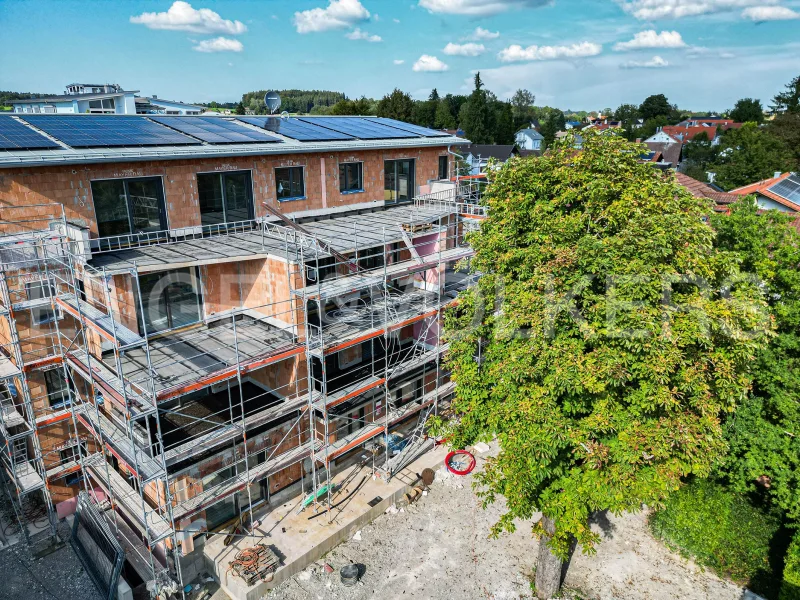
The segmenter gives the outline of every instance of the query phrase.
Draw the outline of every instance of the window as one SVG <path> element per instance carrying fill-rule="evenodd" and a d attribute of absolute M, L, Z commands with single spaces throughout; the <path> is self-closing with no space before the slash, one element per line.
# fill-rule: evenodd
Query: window
<path fill-rule="evenodd" d="M 167 228 L 162 181 L 159 177 L 147 178 L 103 180 L 91 182 L 92 193 L 100 237 L 105 237 L 163 230 Z"/>
<path fill-rule="evenodd" d="M 25 284 L 26 288 L 27 298 L 29 301 L 42 300 L 52 297 L 55 293 L 55 287 L 52 279 L 48 281 L 43 280 L 31 282 Z M 31 316 L 33 324 L 38 325 L 55 321 L 57 317 L 57 313 L 50 304 L 44 303 L 44 305 L 35 306 L 31 307 Z"/>
<path fill-rule="evenodd" d="M 303 167 L 290 167 L 286 168 L 276 168 L 275 172 L 277 199 L 281 201 L 286 200 L 298 199 L 305 196 L 304 187 Z"/>
<path fill-rule="evenodd" d="M 197 179 L 201 219 L 201 225 L 207 225 L 244 221 L 253 218 L 253 206 L 251 176 L 249 171 L 237 171 L 235 172 L 198 174 Z"/>
<path fill-rule="evenodd" d="M 109 98 L 107 99 L 89 100 L 89 113 L 113 113 L 115 110 L 115 103 L 113 98 Z"/>
<path fill-rule="evenodd" d="M 70 405 L 69 387 L 64 378 L 64 373 L 62 369 L 56 368 L 44 372 L 45 383 L 50 407 L 56 409 L 60 409 Z"/>
<path fill-rule="evenodd" d="M 185 268 L 139 276 L 139 289 L 144 314 L 139 316 L 140 328 L 144 323 L 148 334 L 160 331 L 182 327 L 200 321 L 202 300 L 198 292 L 199 286 L 195 268 Z"/>
<path fill-rule="evenodd" d="M 438 176 L 439 180 L 445 180 L 449 178 L 449 169 L 448 156 L 444 155 L 445 156 L 439 156 L 438 161 Z"/>
<path fill-rule="evenodd" d="M 384 177 L 385 195 L 385 201 L 390 202 L 406 201 L 413 199 L 415 187 L 415 169 L 413 160 L 393 160 L 391 161 L 385 161 Z"/>
<path fill-rule="evenodd" d="M 339 165 L 340 193 L 363 192 L 363 163 L 344 163 Z"/>

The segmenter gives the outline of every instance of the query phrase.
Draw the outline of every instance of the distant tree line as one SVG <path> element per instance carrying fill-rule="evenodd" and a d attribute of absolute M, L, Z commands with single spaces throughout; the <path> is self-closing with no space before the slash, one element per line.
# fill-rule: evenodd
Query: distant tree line
<path fill-rule="evenodd" d="M 9 106 L 11 101 L 57 95 L 55 94 L 36 93 L 26 92 L 0 91 L 0 106 L 5 107 Z"/>
<path fill-rule="evenodd" d="M 285 111 L 292 113 L 313 113 L 321 107 L 330 108 L 347 97 L 341 92 L 318 90 L 293 90 L 278 90 L 281 100 L 280 112 Z M 264 101 L 264 96 L 270 90 L 260 90 L 243 94 L 241 104 L 247 109 L 253 110 L 258 114 L 267 114 L 267 110 Z"/>

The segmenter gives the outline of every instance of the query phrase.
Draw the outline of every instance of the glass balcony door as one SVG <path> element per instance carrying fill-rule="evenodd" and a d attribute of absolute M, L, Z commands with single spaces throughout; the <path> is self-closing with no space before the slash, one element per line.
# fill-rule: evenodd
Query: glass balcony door
<path fill-rule="evenodd" d="M 406 159 L 402 160 L 395 160 L 385 161 L 384 177 L 385 195 L 385 200 L 390 203 L 394 203 L 413 200 L 415 192 L 415 164 L 413 159 Z"/>
<path fill-rule="evenodd" d="M 197 174 L 199 201 L 202 225 L 211 225 L 243 221 L 252 219 L 254 212 L 253 205 L 251 176 L 249 171 L 238 171 L 234 172 Z"/>

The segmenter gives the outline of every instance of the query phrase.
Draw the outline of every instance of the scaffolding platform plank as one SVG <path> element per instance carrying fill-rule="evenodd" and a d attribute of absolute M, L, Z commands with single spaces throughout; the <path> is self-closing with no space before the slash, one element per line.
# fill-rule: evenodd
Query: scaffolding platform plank
<path fill-rule="evenodd" d="M 70 408 L 63 408 L 63 409 L 48 413 L 37 415 L 35 419 L 37 427 L 41 427 L 49 425 L 65 420 L 71 419 L 72 414 Z"/>
<path fill-rule="evenodd" d="M 387 379 L 373 375 L 371 375 L 366 378 L 362 379 L 350 384 L 335 392 L 327 394 L 325 404 L 321 399 L 314 402 L 315 409 L 320 410 L 324 408 L 332 408 L 384 384 Z"/>
<path fill-rule="evenodd" d="M 145 482 L 152 480 L 163 473 L 160 464 L 139 447 L 131 439 L 100 411 L 96 411 L 88 405 L 82 404 L 74 408 L 79 421 L 90 430 L 94 431 L 96 436 L 102 439 L 105 446 L 116 458 Z"/>
<path fill-rule="evenodd" d="M 327 455 L 321 455 L 317 460 L 322 463 L 331 461 L 384 432 L 386 423 L 383 419 L 380 423 L 371 423 L 359 429 L 329 445 Z M 387 418 L 389 426 L 395 425 L 403 420 L 435 402 L 437 397 L 441 398 L 451 393 L 455 386 L 454 382 L 449 382 L 421 397 L 420 402 L 412 401 L 398 408 L 389 411 Z"/>
<path fill-rule="evenodd" d="M 4 355 L 0 354 L 0 380 L 5 380 L 19 376 L 21 373 L 20 369 L 7 357 Z"/>
<path fill-rule="evenodd" d="M 42 478 L 30 462 L 25 461 L 14 464 L 12 469 L 6 468 L 7 472 L 14 482 L 19 491 L 20 495 L 29 493 L 35 491 L 44 487 L 44 482 Z"/>
<path fill-rule="evenodd" d="M 79 299 L 73 294 L 67 294 L 56 298 L 56 303 L 64 310 L 77 319 L 82 318 L 82 322 L 110 342 L 115 342 L 115 331 L 116 333 L 116 341 L 121 349 L 127 349 L 142 346 L 146 341 L 138 334 L 114 320 L 112 315 L 106 314 L 89 303 Z"/>
<path fill-rule="evenodd" d="M 20 301 L 12 304 L 12 310 L 16 312 L 36 308 L 38 308 L 51 305 L 51 299 L 48 295 L 44 297 Z"/>
<path fill-rule="evenodd" d="M 76 460 L 71 460 L 46 470 L 46 477 L 48 481 L 52 481 L 73 473 L 80 471 L 81 467 L 79 462 Z"/>
<path fill-rule="evenodd" d="M 84 465 L 92 476 L 104 489 L 113 504 L 119 507 L 125 512 L 126 516 L 142 528 L 142 534 L 146 530 L 152 544 L 162 540 L 172 535 L 173 531 L 168 521 L 153 508 L 145 503 L 146 513 L 143 512 L 142 500 L 139 494 L 124 477 L 114 470 L 112 466 L 106 464 L 103 455 L 98 453 L 84 459 Z"/>
<path fill-rule="evenodd" d="M 200 452 L 207 451 L 232 440 L 241 435 L 241 427 L 238 423 L 228 425 L 211 431 L 199 437 L 177 447 L 167 450 L 164 457 L 168 467 Z M 308 394 L 303 394 L 245 417 L 247 428 L 252 429 L 307 407 L 308 402 Z"/>
<path fill-rule="evenodd" d="M 205 489 L 195 496 L 177 504 L 173 509 L 173 518 L 177 521 L 195 514 L 220 501 L 244 489 L 248 486 L 274 473 L 303 460 L 312 454 L 312 441 L 308 441 L 249 469 L 249 482 L 247 476 L 247 471 L 243 472 L 214 486 Z M 322 442 L 314 440 L 314 453 L 322 447 Z"/>
<path fill-rule="evenodd" d="M 101 361 L 93 357 L 90 358 L 85 350 L 75 349 L 67 353 L 67 361 L 69 365 L 91 384 L 95 384 L 113 400 L 125 411 L 125 398 L 127 397 L 129 404 L 135 405 L 135 409 L 131 413 L 137 417 L 152 413 L 155 408 L 137 391 L 133 390 L 131 384 L 123 389 L 123 383 L 114 372 Z M 89 366 L 91 362 L 91 371 Z"/>
<path fill-rule="evenodd" d="M 456 262 L 474 255 L 474 250 L 467 247 L 457 247 L 421 256 L 421 262 L 414 260 L 401 261 L 387 265 L 384 272 L 383 267 L 339 276 L 311 285 L 293 291 L 296 295 L 308 298 L 317 298 L 328 299 L 377 286 L 382 286 L 385 280 L 392 279 L 431 269 L 446 263 Z"/>
<path fill-rule="evenodd" d="M 23 416 L 13 405 L 2 404 L 0 407 L 0 423 L 5 429 L 8 434 L 8 437 L 12 437 L 18 435 L 23 432 L 12 433 L 12 428 L 18 428 L 23 425 L 30 433 L 31 430 Z"/>

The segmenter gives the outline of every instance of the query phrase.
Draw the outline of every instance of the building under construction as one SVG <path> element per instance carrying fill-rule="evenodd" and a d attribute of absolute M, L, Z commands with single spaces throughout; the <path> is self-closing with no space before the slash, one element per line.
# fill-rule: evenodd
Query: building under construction
<path fill-rule="evenodd" d="M 99 588 L 113 598 L 120 578 L 155 593 L 181 589 L 201 571 L 205 536 L 237 525 L 246 532 L 255 514 L 291 497 L 304 497 L 315 511 L 331 505 L 331 477 L 369 454 L 374 474 L 386 481 L 428 446 L 422 425 L 445 407 L 454 389 L 444 368 L 440 326 L 442 313 L 475 278 L 464 266 L 472 253 L 464 238 L 483 216 L 473 179 L 453 180 L 458 145 L 467 140 L 400 122 L 379 118 L 177 117 L 20 115 L 0 117 L 0 435 L 5 489 L 21 532 L 27 536 L 33 519 L 54 536 L 57 521 L 75 513 L 72 543 Z"/>

